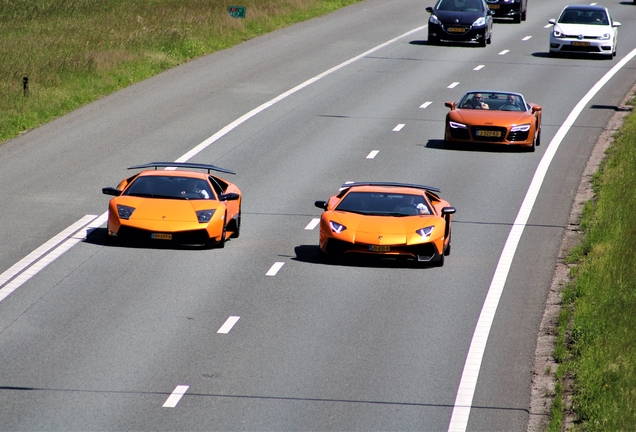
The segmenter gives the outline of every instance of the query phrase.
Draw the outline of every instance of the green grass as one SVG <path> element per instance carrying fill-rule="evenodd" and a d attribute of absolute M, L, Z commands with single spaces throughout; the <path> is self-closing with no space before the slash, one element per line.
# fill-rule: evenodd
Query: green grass
<path fill-rule="evenodd" d="M 564 376 L 573 378 L 573 411 L 576 417 L 575 429 L 586 431 L 624 431 L 636 429 L 636 241 L 636 143 L 636 117 L 630 114 L 608 152 L 600 170 L 594 178 L 595 198 L 586 205 L 582 222 L 584 237 L 582 242 L 570 255 L 571 261 L 577 263 L 573 271 L 573 280 L 563 293 L 564 308 L 561 315 L 554 358 L 559 362 L 558 385 L 550 430 L 561 430 L 564 415 L 563 392 Z"/>
<path fill-rule="evenodd" d="M 194 58 L 233 46 L 238 43 L 285 26 L 325 14 L 361 0 L 247 0 L 236 3 L 247 8 L 246 18 L 231 18 L 227 12 L 228 2 L 217 0 L 0 0 L 0 118 L 0 143 L 108 94 Z M 28 77 L 28 93 L 24 94 L 23 77 Z"/>

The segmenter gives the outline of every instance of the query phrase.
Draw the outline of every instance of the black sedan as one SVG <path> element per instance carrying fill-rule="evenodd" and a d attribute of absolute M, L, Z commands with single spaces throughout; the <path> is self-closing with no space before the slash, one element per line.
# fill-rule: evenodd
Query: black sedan
<path fill-rule="evenodd" d="M 486 0 L 488 6 L 494 13 L 494 18 L 512 18 L 513 22 L 518 23 L 526 20 L 527 12 L 527 0 Z"/>
<path fill-rule="evenodd" d="M 477 42 L 480 46 L 484 47 L 491 42 L 493 21 L 492 17 L 494 13 L 487 5 L 484 0 L 439 0 L 435 6 L 425 8 L 430 14 L 428 29 L 428 44 L 435 44 L 441 41 L 464 42 Z"/>

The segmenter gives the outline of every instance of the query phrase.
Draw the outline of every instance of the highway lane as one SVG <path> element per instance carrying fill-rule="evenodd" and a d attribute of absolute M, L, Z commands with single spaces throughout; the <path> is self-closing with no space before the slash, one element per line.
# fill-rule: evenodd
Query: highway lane
<path fill-rule="evenodd" d="M 561 9 L 552 4 L 532 4 L 536 10 L 523 25 L 498 25 L 492 45 L 485 49 L 425 46 L 425 30 L 362 59 L 251 119 L 194 158 L 237 169 L 236 180 L 245 193 L 243 234 L 220 251 L 104 247 L 99 234 L 64 255 L 0 304 L 0 363 L 3 406 L 13 407 L 2 419 L 3 429 L 285 429 L 444 430 L 448 424 L 468 345 L 501 250 L 541 155 L 572 107 L 616 61 L 546 58 L 547 30 L 542 26 Z M 38 234 L 45 240 L 85 214 L 104 212 L 106 198 L 95 193 L 125 176 L 125 166 L 153 159 L 174 159 L 240 115 L 295 84 L 338 63 L 333 57 L 310 59 L 318 69 L 289 83 L 277 68 L 245 88 L 245 98 L 225 93 L 222 98 L 188 95 L 197 114 L 188 120 L 185 108 L 165 111 L 151 107 L 180 105 L 166 102 L 152 105 L 155 99 L 182 98 L 183 83 L 210 74 L 211 66 L 228 71 L 232 50 L 210 58 L 201 72 L 193 63 L 107 100 L 122 110 L 142 111 L 139 121 L 129 120 L 135 147 L 125 147 L 125 115 L 98 103 L 71 117 L 69 126 L 49 128 L 74 138 L 68 149 L 78 149 L 94 133 L 96 146 L 73 157 L 99 161 L 98 166 L 79 170 L 79 196 L 58 220 L 47 221 Z M 556 252 L 582 167 L 597 136 L 611 112 L 590 108 L 584 112 L 557 154 L 525 233 L 496 316 L 469 422 L 469 430 L 522 429 L 527 419 L 531 355 Z M 334 192 L 343 181 L 364 179 L 410 181 L 439 186 L 457 209 L 452 254 L 442 269 L 417 269 L 391 265 L 325 265 L 316 260 L 317 231 L 304 229 L 319 213 L 311 203 Z M 491 88 L 493 83 L 516 89 L 545 107 L 543 145 L 533 154 L 505 151 L 444 150 L 440 148 L 445 100 L 453 100 L 470 88 Z M 415 10 L 413 4 L 368 2 L 324 19 L 280 32 L 291 41 L 306 33 L 321 41 L 332 25 L 355 32 L 363 26 L 350 24 L 360 13 L 375 13 L 376 45 L 422 24 L 427 15 L 390 20 L 387 14 Z M 633 83 L 633 68 L 622 72 L 593 100 L 596 105 L 615 105 Z M 107 132 L 109 119 L 115 120 L 117 139 L 75 125 L 100 110 Z M 20 143 L 0 151 L 12 157 L 2 167 L 20 172 L 14 161 L 38 143 Z M 179 383 L 191 386 L 175 408 L 160 407 Z M 16 241 L 14 249 L 1 251 L 8 266 L 32 250 Z M 620 4 L 611 8 L 622 23 L 633 20 L 633 9 Z M 228 334 L 215 333 L 230 315 L 241 317 Z M 276 33 L 254 43 L 263 52 L 265 46 L 280 46 Z M 230 104 L 238 114 L 209 125 Z M 162 79 L 181 78 L 159 96 L 149 90 L 165 88 Z M 621 35 L 620 49 L 634 39 L 629 27 Z M 285 263 L 275 276 L 264 275 L 276 261 Z M 369 42 L 350 50 L 356 55 L 375 45 Z M 50 185 L 52 194 L 63 189 L 63 181 Z M 47 205 L 41 195 L 23 198 Z M 25 225 L 34 214 L 10 222 Z M 613 10 L 624 6 L 625 18 Z"/>

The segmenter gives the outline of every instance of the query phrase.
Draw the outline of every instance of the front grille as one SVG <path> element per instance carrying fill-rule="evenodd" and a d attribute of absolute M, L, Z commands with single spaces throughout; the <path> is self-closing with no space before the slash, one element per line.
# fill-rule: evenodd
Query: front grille
<path fill-rule="evenodd" d="M 383 254 L 380 252 L 367 252 L 367 244 L 353 244 L 335 239 L 329 239 L 326 247 L 328 255 L 337 256 L 341 256 L 350 253 L 360 253 Z M 423 244 L 409 246 L 405 245 L 395 246 L 391 246 L 391 252 L 406 255 L 410 255 L 414 257 L 420 256 L 429 257 L 434 257 L 437 253 L 436 246 L 432 243 L 425 243 Z"/>
<path fill-rule="evenodd" d="M 453 139 L 457 139 L 466 140 L 470 139 L 470 135 L 468 129 L 450 128 L 450 134 Z"/>
<path fill-rule="evenodd" d="M 476 127 L 471 127 L 471 133 L 475 141 L 488 142 L 499 142 L 504 141 L 506 137 L 507 129 L 503 127 L 490 127 L 478 126 Z M 499 136 L 481 136 L 477 133 L 482 131 L 489 132 L 499 132 Z"/>
<path fill-rule="evenodd" d="M 520 131 L 516 131 L 518 132 L 510 132 L 508 135 L 508 141 L 527 141 L 529 135 L 529 131 L 524 131 L 526 132 Z"/>
<path fill-rule="evenodd" d="M 600 48 L 597 46 L 581 46 L 567 45 L 563 45 L 561 49 L 561 51 L 577 52 L 602 52 Z"/>
<path fill-rule="evenodd" d="M 192 244 L 206 244 L 210 239 L 206 230 L 195 230 L 191 231 L 172 232 L 172 242 L 185 245 Z M 153 240 L 151 237 L 151 231 L 143 230 L 131 227 L 121 226 L 117 234 L 118 238 L 125 240 L 144 242 L 147 241 L 153 241 L 162 242 L 165 240 Z"/>

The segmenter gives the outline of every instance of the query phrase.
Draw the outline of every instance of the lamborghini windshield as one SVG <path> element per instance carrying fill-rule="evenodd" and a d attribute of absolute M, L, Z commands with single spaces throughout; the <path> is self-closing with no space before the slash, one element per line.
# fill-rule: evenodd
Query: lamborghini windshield
<path fill-rule="evenodd" d="M 165 176 L 138 176 L 124 192 L 122 195 L 152 198 L 177 199 L 207 199 L 214 198 L 210 186 L 205 180 L 187 177 Z"/>
<path fill-rule="evenodd" d="M 423 196 L 419 195 L 387 193 L 373 192 L 355 192 L 353 191 L 348 193 L 334 210 L 370 215 L 393 216 L 406 216 L 431 213 L 430 209 Z"/>

